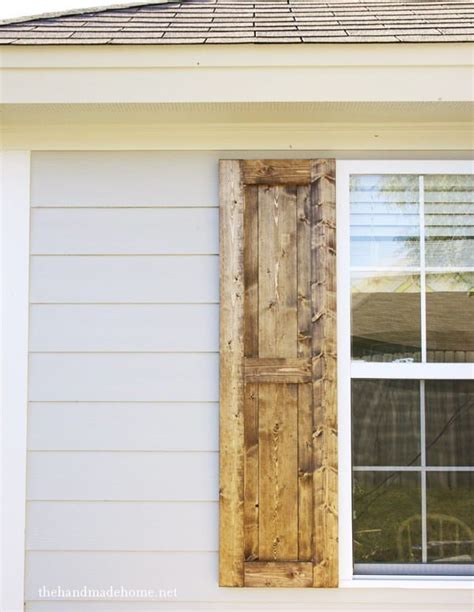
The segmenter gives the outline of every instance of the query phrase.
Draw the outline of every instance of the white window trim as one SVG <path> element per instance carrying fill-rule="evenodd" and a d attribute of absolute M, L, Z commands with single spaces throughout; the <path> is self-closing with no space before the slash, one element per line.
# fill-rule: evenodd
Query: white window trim
<path fill-rule="evenodd" d="M 412 576 L 388 575 L 355 576 L 353 572 L 352 541 L 352 482 L 351 449 L 351 416 L 349 408 L 351 397 L 350 387 L 352 374 L 358 377 L 382 377 L 386 378 L 389 368 L 394 378 L 428 378 L 435 375 L 438 369 L 435 364 L 370 364 L 370 369 L 363 362 L 351 363 L 350 328 L 350 217 L 349 178 L 351 174 L 468 174 L 474 172 L 474 161 L 362 160 L 336 161 L 337 257 L 337 284 L 338 416 L 339 444 L 339 586 L 353 588 L 375 587 L 380 588 L 440 588 L 471 589 L 473 584 L 472 576 Z M 474 378 L 474 364 L 449 364 L 443 366 L 443 374 L 455 379 L 465 379 Z"/>
<path fill-rule="evenodd" d="M 28 337 L 29 259 L 30 179 L 30 153 L 26 151 L 2 151 L 0 155 L 0 233 L 1 246 L 0 257 L 1 318 L 0 329 L 2 357 L 0 375 L 1 405 L 0 420 L 1 443 L 0 448 L 1 507 L 0 608 L 6 612 L 24 612 L 24 578 L 26 481 Z"/>

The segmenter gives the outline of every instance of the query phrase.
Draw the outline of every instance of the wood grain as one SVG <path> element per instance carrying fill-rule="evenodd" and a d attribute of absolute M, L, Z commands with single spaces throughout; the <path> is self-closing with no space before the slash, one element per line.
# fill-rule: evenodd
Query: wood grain
<path fill-rule="evenodd" d="M 258 220 L 258 188 L 255 186 L 248 186 L 245 190 L 244 229 L 244 346 L 245 357 L 258 357 L 258 280 L 259 276 L 258 261 Z"/>
<path fill-rule="evenodd" d="M 335 382 L 336 347 L 335 306 L 335 231 L 334 162 L 329 160 L 307 161 L 258 161 L 240 162 L 240 181 L 236 179 L 239 169 L 238 163 L 233 161 L 231 182 L 238 183 L 237 196 L 234 187 L 226 215 L 221 213 L 221 260 L 222 264 L 221 298 L 228 309 L 221 317 L 221 323 L 232 328 L 221 334 L 221 424 L 221 490 L 221 585 L 278 587 L 337 586 L 337 434 Z M 222 499 L 226 486 L 225 474 L 236 469 L 230 482 L 233 499 Z M 227 350 L 227 363 L 222 355 Z"/>
<path fill-rule="evenodd" d="M 258 558 L 258 385 L 251 384 L 251 380 L 246 378 L 245 390 L 244 409 L 244 556 L 246 560 L 252 560 Z M 258 354 L 258 191 L 256 186 L 250 186 L 245 189 L 244 223 L 244 354 L 255 359 Z"/>
<path fill-rule="evenodd" d="M 301 384 L 298 389 L 298 556 L 299 560 L 311 561 L 313 552 L 313 468 L 312 449 L 313 415 L 312 388 L 311 384 Z M 310 218 L 311 214 L 310 199 L 311 194 L 309 185 L 298 187 L 297 194 L 297 253 L 298 263 L 297 268 L 298 282 L 298 321 L 297 354 L 300 359 L 309 360 L 312 352 L 311 317 L 311 227 Z"/>
<path fill-rule="evenodd" d="M 245 378 L 247 382 L 276 383 L 298 383 L 311 382 L 312 378 L 312 367 L 310 359 L 287 358 L 247 358 L 244 363 L 245 373 Z"/>
<path fill-rule="evenodd" d="M 244 570 L 245 577 L 244 581 L 245 587 L 283 587 L 288 588 L 292 587 L 299 588 L 312 586 L 312 562 L 272 562 L 258 561 L 245 563 Z"/>
<path fill-rule="evenodd" d="M 259 388 L 259 560 L 298 560 L 298 518 L 296 510 L 297 492 L 297 385 L 287 385 L 261 384 Z"/>
<path fill-rule="evenodd" d="M 245 384 L 244 413 L 244 556 L 245 560 L 253 560 L 258 558 L 258 549 L 259 535 L 258 531 L 259 517 L 259 463 L 258 444 L 259 412 L 259 401 L 258 384 Z"/>
<path fill-rule="evenodd" d="M 244 244 L 243 231 L 244 196 L 239 161 L 227 160 L 220 162 L 220 248 L 221 255 L 220 318 L 221 323 L 220 342 L 220 485 L 219 493 L 220 507 L 219 535 L 220 539 L 219 582 L 221 586 L 243 586 L 244 534 L 243 509 L 244 447 L 243 395 L 244 317 L 243 300 L 244 294 L 243 249 Z"/>
<path fill-rule="evenodd" d="M 312 210 L 312 330 L 314 433 L 313 442 L 314 476 L 314 587 L 336 587 L 338 583 L 338 517 L 337 494 L 337 409 L 336 386 L 336 287 L 335 162 L 331 160 L 318 160 L 313 163 L 312 172 L 311 206 Z"/>
<path fill-rule="evenodd" d="M 259 357 L 296 357 L 297 311 L 296 206 L 296 188 L 263 186 L 259 188 L 259 268 Z"/>
<path fill-rule="evenodd" d="M 309 184 L 311 177 L 311 164 L 310 160 L 249 160 L 242 163 L 243 171 L 243 179 L 246 185 L 254 184 L 267 185 L 302 185 Z"/>
<path fill-rule="evenodd" d="M 259 560 L 297 560 L 297 388 L 294 384 L 259 384 Z M 259 356 L 263 370 L 274 362 L 267 363 L 266 359 L 296 359 L 297 335 L 297 311 L 296 188 L 284 186 L 259 186 Z"/>

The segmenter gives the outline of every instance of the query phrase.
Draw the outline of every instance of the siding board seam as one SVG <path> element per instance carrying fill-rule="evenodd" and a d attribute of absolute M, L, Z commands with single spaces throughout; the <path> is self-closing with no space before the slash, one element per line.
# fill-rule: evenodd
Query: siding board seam
<path fill-rule="evenodd" d="M 40 253 L 36 254 L 31 254 L 31 258 L 52 257 L 118 257 L 122 258 L 135 257 L 165 257 L 169 258 L 180 257 L 217 257 L 219 253 L 211 253 L 207 254 L 199 253 L 158 253 L 160 254 L 146 253 L 102 253 L 97 254 L 91 253 L 82 254 L 76 253 L 70 253 L 60 254 L 62 253 L 44 254 Z"/>
<path fill-rule="evenodd" d="M 142 306 L 165 305 L 218 305 L 220 302 L 211 302 L 207 301 L 193 302 L 186 301 L 186 302 L 145 302 L 73 302 L 69 301 L 65 302 L 56 302 L 58 301 L 45 302 L 29 301 L 30 306 L 58 306 L 62 305 L 67 306 Z"/>
<path fill-rule="evenodd" d="M 194 350 L 190 351 L 165 351 L 155 350 L 157 351 L 149 350 L 119 350 L 114 350 L 63 350 L 65 351 L 58 350 L 29 350 L 30 355 L 54 354 L 73 355 L 89 354 L 98 355 L 114 355 L 118 354 L 122 355 L 133 354 L 140 354 L 147 355 L 145 354 L 178 355 L 199 355 L 203 354 L 208 355 L 212 354 L 214 355 L 218 355 L 219 351 L 212 350 L 206 351 L 198 351 Z"/>

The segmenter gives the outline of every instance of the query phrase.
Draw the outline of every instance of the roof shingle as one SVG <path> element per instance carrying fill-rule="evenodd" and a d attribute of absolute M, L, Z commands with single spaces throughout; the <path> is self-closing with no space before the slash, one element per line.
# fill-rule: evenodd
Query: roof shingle
<path fill-rule="evenodd" d="M 165 3 L 97 10 L 79 11 L 75 14 L 47 15 L 15 22 L 0 22 L 0 44 L 20 45 L 152 44 L 253 43 L 298 43 L 341 42 L 356 43 L 381 42 L 474 42 L 474 0 L 253 0 L 171 0 Z"/>

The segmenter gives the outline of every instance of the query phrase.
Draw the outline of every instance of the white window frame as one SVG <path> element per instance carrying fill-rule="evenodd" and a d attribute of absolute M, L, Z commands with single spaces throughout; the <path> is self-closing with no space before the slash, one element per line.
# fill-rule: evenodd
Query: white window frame
<path fill-rule="evenodd" d="M 446 588 L 472 588 L 473 579 L 469 576 L 397 575 L 355 575 L 353 570 L 352 495 L 351 424 L 351 378 L 371 378 L 426 379 L 442 377 L 446 379 L 474 379 L 474 364 L 398 363 L 375 363 L 351 362 L 350 259 L 350 203 L 349 180 L 351 174 L 469 174 L 474 172 L 474 161 L 468 160 L 445 161 L 393 160 L 349 160 L 336 162 L 337 256 L 337 281 L 338 415 L 339 445 L 339 587 L 373 587 Z"/>

